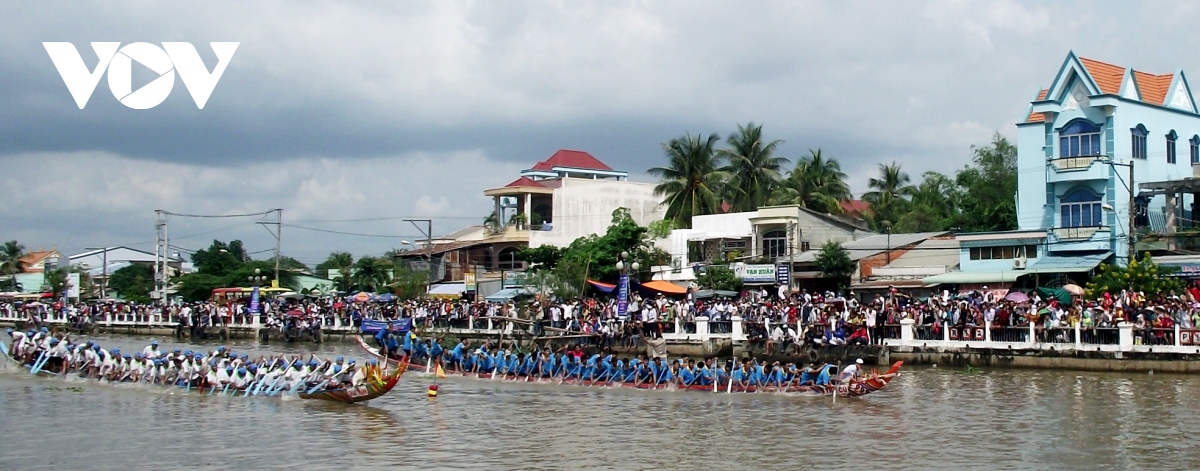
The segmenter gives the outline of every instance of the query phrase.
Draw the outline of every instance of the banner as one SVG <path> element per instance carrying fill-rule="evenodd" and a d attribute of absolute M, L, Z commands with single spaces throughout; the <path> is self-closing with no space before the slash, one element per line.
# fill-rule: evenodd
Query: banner
<path fill-rule="evenodd" d="M 619 276 L 618 288 L 617 311 L 618 317 L 623 319 L 627 315 L 629 291 L 629 275 L 624 273 Z"/>
<path fill-rule="evenodd" d="M 475 273 L 464 273 L 464 291 L 468 292 L 472 292 L 476 291 L 476 280 Z"/>
<path fill-rule="evenodd" d="M 259 287 L 255 285 L 252 290 L 251 299 L 249 309 L 249 313 L 254 314 L 258 314 L 260 311 L 260 300 Z"/>
<path fill-rule="evenodd" d="M 751 265 L 744 264 L 733 266 L 736 275 L 747 283 L 774 283 L 776 280 L 776 266 L 768 264 L 757 264 Z"/>
<path fill-rule="evenodd" d="M 779 264 L 775 267 L 776 283 L 783 285 L 788 285 L 789 281 L 790 267 L 786 264 Z"/>

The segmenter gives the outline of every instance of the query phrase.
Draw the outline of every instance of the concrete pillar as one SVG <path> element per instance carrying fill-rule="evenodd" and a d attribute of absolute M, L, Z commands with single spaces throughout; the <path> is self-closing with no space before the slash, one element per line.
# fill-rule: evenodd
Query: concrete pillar
<path fill-rule="evenodd" d="M 1180 326 L 1176 323 L 1174 326 L 1174 345 L 1178 347 L 1179 346 L 1181 346 L 1180 339 Z"/>
<path fill-rule="evenodd" d="M 493 330 L 493 320 L 490 316 L 487 320 L 487 328 L 489 331 Z"/>
<path fill-rule="evenodd" d="M 906 345 L 912 343 L 915 338 L 915 321 L 910 318 L 905 318 L 900 321 L 900 339 L 902 343 Z"/>
<path fill-rule="evenodd" d="M 526 230 L 532 222 L 531 206 L 531 200 L 532 194 L 530 193 L 526 193 L 524 201 L 524 212 L 526 223 Z"/>
<path fill-rule="evenodd" d="M 731 318 L 732 328 L 732 333 L 731 337 L 733 342 L 743 341 L 746 339 L 743 330 L 742 321 L 742 317 L 738 316 L 734 316 Z"/>
<path fill-rule="evenodd" d="M 1121 351 L 1131 351 L 1134 344 L 1133 328 L 1133 324 L 1126 322 L 1122 322 L 1118 324 L 1119 334 L 1119 346 Z"/>
<path fill-rule="evenodd" d="M 468 316 L 468 324 L 467 329 L 474 329 L 474 326 L 475 316 L 472 314 Z"/>
<path fill-rule="evenodd" d="M 1074 344 L 1076 349 L 1082 349 L 1081 334 L 1081 326 L 1079 322 L 1074 323 L 1074 340 L 1075 340 Z"/>
<path fill-rule="evenodd" d="M 1175 192 L 1170 192 L 1165 195 L 1166 202 L 1165 200 L 1165 231 L 1167 235 L 1170 235 L 1176 233 L 1177 218 L 1176 217 L 1176 208 L 1177 208 Z M 1174 238 L 1168 237 L 1168 250 L 1175 250 L 1175 243 Z"/>
<path fill-rule="evenodd" d="M 985 319 L 985 342 L 991 342 L 992 340 L 991 327 L 991 321 L 986 321 Z"/>
<path fill-rule="evenodd" d="M 501 212 L 500 196 L 494 196 L 494 207 L 495 215 L 497 219 L 497 227 L 505 227 L 505 222 L 502 217 Z"/>
<path fill-rule="evenodd" d="M 1032 344 L 1037 343 L 1036 336 L 1035 323 L 1031 322 L 1028 326 L 1029 330 L 1028 337 L 1028 343 Z"/>
<path fill-rule="evenodd" d="M 696 324 L 696 331 L 699 338 L 702 341 L 707 339 L 709 335 L 709 318 L 705 316 L 699 316 L 695 318 Z"/>
<path fill-rule="evenodd" d="M 943 322 L 943 330 L 942 328 L 943 336 L 943 340 L 945 341 L 949 341 L 949 326 L 948 322 Z"/>

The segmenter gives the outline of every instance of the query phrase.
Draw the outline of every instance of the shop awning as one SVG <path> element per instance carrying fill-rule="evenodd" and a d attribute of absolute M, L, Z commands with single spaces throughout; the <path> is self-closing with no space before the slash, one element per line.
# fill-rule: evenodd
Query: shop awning
<path fill-rule="evenodd" d="M 486 297 L 485 300 L 491 302 L 504 302 L 512 299 L 518 296 L 530 294 L 525 288 L 506 288 Z"/>
<path fill-rule="evenodd" d="M 1101 263 L 1112 256 L 1112 252 L 1106 252 L 1101 254 L 1074 256 L 1050 256 L 1044 257 L 1029 265 L 1026 272 L 1033 273 L 1078 273 L 1090 271 L 1094 269 Z"/>
<path fill-rule="evenodd" d="M 655 280 L 640 284 L 640 287 L 645 290 L 649 290 L 658 293 L 671 296 L 681 296 L 687 293 L 687 288 L 681 287 L 669 282 L 660 280 Z"/>
<path fill-rule="evenodd" d="M 988 283 L 1011 282 L 1016 281 L 1020 276 L 1031 273 L 1027 271 L 981 271 L 977 272 L 973 271 L 969 272 L 959 271 L 946 273 L 927 277 L 922 280 L 924 284 L 928 285 L 943 284 L 967 284 Z"/>
<path fill-rule="evenodd" d="M 430 285 L 427 294 L 431 297 L 456 299 L 460 297 L 465 290 L 465 283 L 443 283 Z"/>
<path fill-rule="evenodd" d="M 615 284 L 604 283 L 599 281 L 588 279 L 587 281 L 592 287 L 598 291 L 605 293 L 609 293 L 613 292 L 616 288 Z"/>

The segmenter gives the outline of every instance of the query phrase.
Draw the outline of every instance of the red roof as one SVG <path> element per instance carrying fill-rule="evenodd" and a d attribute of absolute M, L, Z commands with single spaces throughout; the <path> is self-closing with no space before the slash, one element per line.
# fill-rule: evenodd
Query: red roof
<path fill-rule="evenodd" d="M 505 185 L 506 188 L 511 187 L 537 187 L 541 188 L 545 186 L 525 176 L 523 176 L 518 179 L 514 181 L 509 184 Z"/>
<path fill-rule="evenodd" d="M 1099 87 L 1102 93 L 1115 95 L 1119 94 L 1125 72 L 1125 68 L 1123 67 L 1100 61 L 1081 57 L 1080 60 L 1084 66 L 1088 73 Z"/>
<path fill-rule="evenodd" d="M 612 170 L 611 168 L 588 153 L 582 151 L 570 150 L 560 149 L 548 159 L 540 162 L 533 166 L 531 170 L 546 171 L 550 171 L 555 167 L 565 167 L 581 169 L 608 171 Z"/>
<path fill-rule="evenodd" d="M 1045 113 L 1034 112 L 1029 115 L 1026 122 L 1044 122 L 1046 118 Z M 1041 101 L 1045 99 L 1048 93 L 1048 89 L 1042 89 L 1038 96 L 1037 101 Z"/>
<path fill-rule="evenodd" d="M 870 215 L 871 210 L 870 205 L 868 202 L 861 200 L 842 200 L 839 203 L 843 213 L 848 216 L 855 217 L 864 217 Z"/>
<path fill-rule="evenodd" d="M 1156 75 L 1134 70 L 1134 74 L 1137 81 L 1138 88 L 1141 93 L 1142 101 L 1157 105 L 1164 105 L 1168 90 L 1173 79 L 1173 74 Z"/>

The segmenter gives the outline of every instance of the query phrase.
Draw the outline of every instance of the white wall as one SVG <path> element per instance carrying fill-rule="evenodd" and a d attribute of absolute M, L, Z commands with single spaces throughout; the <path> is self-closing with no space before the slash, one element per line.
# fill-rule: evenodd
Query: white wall
<path fill-rule="evenodd" d="M 529 247 L 552 245 L 566 248 L 577 238 L 606 232 L 612 220 L 612 212 L 619 207 L 629 208 L 633 219 L 640 225 L 663 219 L 666 207 L 661 205 L 661 198 L 653 194 L 655 184 L 621 181 L 564 178 L 560 188 L 555 189 L 553 196 L 553 229 L 549 231 L 530 231 Z"/>

